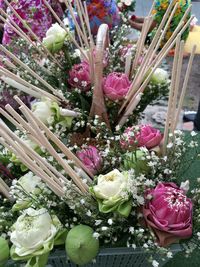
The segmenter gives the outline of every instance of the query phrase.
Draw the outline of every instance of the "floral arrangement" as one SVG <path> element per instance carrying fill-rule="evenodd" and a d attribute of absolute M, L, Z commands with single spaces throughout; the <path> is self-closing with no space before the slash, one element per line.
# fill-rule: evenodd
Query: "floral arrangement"
<path fill-rule="evenodd" d="M 65 248 L 68 258 L 76 264 L 81 265 L 91 262 L 97 255 L 100 247 L 113 246 L 141 247 L 145 250 L 169 258 L 173 257 L 169 245 L 177 242 L 184 243 L 187 255 L 198 246 L 199 232 L 199 186 L 198 182 L 195 190 L 191 190 L 188 179 L 184 179 L 182 166 L 188 169 L 199 154 L 199 136 L 193 131 L 187 142 L 185 134 L 176 128 L 190 72 L 195 49 L 191 55 L 179 101 L 177 99 L 183 54 L 181 40 L 174 34 L 161 51 L 157 51 L 162 40 L 162 29 L 155 34 L 152 44 L 146 49 L 144 42 L 148 29 L 144 29 L 137 44 L 124 44 L 127 40 L 116 34 L 113 38 L 113 44 L 109 45 L 108 25 L 102 24 L 95 41 L 91 35 L 87 12 L 79 1 L 82 11 L 78 16 L 84 18 L 86 24 L 78 23 L 74 17 L 76 37 L 59 21 L 49 29 L 43 41 L 38 44 L 29 42 L 32 59 L 28 59 L 29 55 L 18 51 L 19 57 L 6 47 L 0 46 L 4 56 L 0 69 L 2 86 L 17 89 L 33 96 L 28 108 L 16 94 L 12 100 L 16 102 L 17 111 L 9 104 L 0 109 L 3 119 L 9 122 L 10 127 L 0 120 L 0 156 L 1 160 L 0 171 L 0 190 L 2 194 L 0 200 L 0 265 L 5 265 L 10 255 L 12 260 L 26 262 L 26 267 L 42 267 L 46 265 L 49 255 L 56 247 Z M 138 115 L 148 103 L 161 95 L 160 88 L 170 89 L 168 109 L 164 132 L 149 125 L 141 125 L 138 121 Z M 176 50 L 174 63 L 171 83 L 166 72 L 158 67 L 164 57 L 176 42 Z M 160 264 L 151 256 L 149 260 L 154 267 Z M 27 44 L 20 40 L 20 48 L 24 49 Z M 69 9 L 73 18 L 73 7 L 68 3 Z M 181 23 L 179 27 L 180 33 L 185 30 Z M 168 18 L 163 17 L 163 26 Z M 27 40 L 27 34 L 20 34 Z M 48 2 L 44 1 L 51 12 Z M 150 17 L 144 23 L 149 23 Z M 185 156 L 190 154 L 190 160 Z"/>
<path fill-rule="evenodd" d="M 127 20 L 127 18 L 130 12 L 134 12 L 135 11 L 135 7 L 136 1 L 134 0 L 117 0 L 117 4 L 121 15 L 123 21 L 126 22 Z"/>

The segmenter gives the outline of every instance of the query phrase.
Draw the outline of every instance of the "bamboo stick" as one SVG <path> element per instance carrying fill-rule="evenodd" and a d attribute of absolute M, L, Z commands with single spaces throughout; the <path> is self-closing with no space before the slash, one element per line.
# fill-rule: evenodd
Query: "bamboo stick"
<path fill-rule="evenodd" d="M 143 51 L 146 37 L 149 31 L 149 29 L 153 21 L 153 17 L 152 16 L 150 17 L 145 17 L 144 22 L 142 29 L 141 35 L 139 39 L 138 39 L 136 52 L 135 57 L 133 61 L 132 69 L 133 71 L 136 67 L 138 63 L 138 60 L 142 51 Z"/>
<path fill-rule="evenodd" d="M 24 115 L 29 122 L 34 128 L 37 133 L 37 135 L 40 139 L 40 142 L 42 142 L 44 147 L 46 148 L 49 153 L 53 156 L 62 167 L 65 171 L 72 179 L 73 181 L 79 188 L 83 193 L 86 192 L 87 192 L 87 185 L 83 183 L 81 179 L 77 175 L 75 171 L 69 166 L 56 151 L 45 136 L 44 135 L 35 121 L 33 113 L 29 112 L 22 106 L 18 108 L 20 109 L 20 110 Z"/>
<path fill-rule="evenodd" d="M 9 190 L 7 186 L 3 180 L 2 179 L 1 177 L 0 180 L 0 191 L 7 199 L 11 199 L 11 197 L 9 193 Z"/>
<path fill-rule="evenodd" d="M 56 90 L 48 83 L 35 72 L 20 60 L 13 54 L 4 47 L 1 44 L 0 46 L 0 50 L 6 54 L 7 56 L 11 58 L 18 64 L 27 71 L 35 78 L 37 79 L 46 87 L 63 101 L 65 102 L 66 100 L 63 96 L 62 94 L 61 94 Z"/>
<path fill-rule="evenodd" d="M 173 121 L 175 117 L 174 114 L 176 114 L 176 110 L 177 102 L 178 93 L 180 85 L 180 81 L 181 75 L 182 65 L 184 49 L 184 41 L 181 41 L 179 49 L 179 55 L 177 65 L 176 71 L 176 75 L 174 91 L 172 104 L 171 109 L 170 129 L 170 130 L 172 133 Z"/>
<path fill-rule="evenodd" d="M 179 52 L 180 42 L 180 38 L 181 36 L 179 34 L 176 44 L 175 53 L 174 57 L 174 61 L 172 71 L 172 77 L 170 89 L 168 104 L 166 119 L 164 132 L 163 143 L 162 152 L 163 150 L 163 155 L 167 154 L 166 153 L 166 149 L 168 138 L 169 131 L 170 127 L 169 128 L 171 114 L 172 102 L 173 101 L 174 89 L 176 78 L 176 72 L 178 61 Z"/>
<path fill-rule="evenodd" d="M 89 35 L 91 46 L 92 50 L 93 49 L 95 45 L 94 44 L 94 40 L 91 32 L 91 28 L 90 25 L 88 12 L 86 2 L 82 3 L 84 4 L 85 14 L 85 18 L 86 22 L 85 20 L 87 28 Z"/>
<path fill-rule="evenodd" d="M 13 80 L 17 83 L 19 84 L 18 85 L 17 89 L 22 90 L 22 88 L 24 92 L 33 96 L 37 98 L 41 98 L 43 96 L 48 98 L 56 102 L 60 102 L 60 99 L 57 97 L 47 92 L 42 89 L 37 87 L 26 81 L 20 77 L 14 74 L 8 70 L 3 67 L 0 66 L 0 75 L 8 76 L 6 77 L 9 78 Z M 18 84 L 14 84 L 13 85 L 16 89 L 16 86 Z M 20 85 L 21 85 L 25 86 L 21 88 L 20 89 Z M 2 78 L 4 77 L 0 77 L 2 80 L 6 80 Z M 9 83 L 9 80 L 8 81 Z"/>
<path fill-rule="evenodd" d="M 120 120 L 117 125 L 121 126 L 122 127 L 126 122 L 129 116 L 137 106 L 139 103 L 141 99 L 142 95 L 142 93 L 140 93 L 137 95 L 136 96 L 131 106 L 127 110 Z"/>
<path fill-rule="evenodd" d="M 151 43 L 145 56 L 144 57 L 143 61 L 138 70 L 131 85 L 129 90 L 127 94 L 124 102 L 119 111 L 119 115 L 132 97 L 137 91 L 139 87 L 147 72 L 146 67 L 150 57 L 154 50 L 155 45 L 156 45 L 158 40 L 161 33 L 161 31 L 166 21 L 171 10 L 173 5 L 173 0 L 168 7 L 162 20 Z M 133 69 L 132 67 L 132 75 L 133 73 L 134 67 Z"/>
<path fill-rule="evenodd" d="M 179 4 L 177 3 L 176 3 L 169 17 L 168 21 L 167 21 L 165 26 L 162 32 L 161 33 L 160 37 L 152 54 L 149 60 L 148 65 L 151 63 L 157 51 L 160 46 L 161 42 L 165 35 L 168 29 L 169 25 L 171 22 L 177 9 Z"/>
<path fill-rule="evenodd" d="M 130 73 L 131 63 L 132 58 L 132 54 L 130 53 L 129 52 L 126 56 L 125 67 L 125 73 L 129 78 Z"/>
<path fill-rule="evenodd" d="M 158 60 L 155 65 L 151 70 L 149 74 L 135 94 L 135 95 L 139 93 L 143 93 L 146 87 L 150 80 L 152 75 L 155 71 L 156 69 L 160 64 L 163 59 L 171 48 L 172 47 L 174 46 L 173 42 L 170 47 L 165 52 L 163 55 L 163 57 Z M 126 108 L 124 113 L 126 113 L 130 108 L 133 104 L 134 100 L 135 102 L 135 97 L 134 95 L 128 104 Z"/>
<path fill-rule="evenodd" d="M 123 105 L 120 110 L 120 113 L 129 101 L 131 98 L 133 102 L 134 100 L 133 95 L 137 93 L 135 92 L 143 92 L 145 88 L 150 80 L 151 76 L 155 70 L 160 64 L 163 59 L 174 45 L 176 41 L 175 37 L 177 34 L 178 30 L 180 30 L 182 24 L 176 28 L 176 29 L 174 33 L 168 41 L 164 47 L 153 62 L 151 64 L 149 69 L 153 68 L 145 80 L 140 88 L 134 88 L 137 90 L 133 90 L 131 95 L 127 96 L 125 101 Z M 183 33 L 190 23 L 192 19 L 191 17 L 184 26 L 179 33 L 180 36 Z M 130 106 L 130 102 L 128 105 L 128 109 Z M 130 90 L 129 91 L 130 93 Z"/>
<path fill-rule="evenodd" d="M 179 102 L 177 111 L 175 117 L 174 123 L 172 127 L 172 131 L 174 132 L 177 126 L 178 121 L 180 114 L 184 99 L 188 83 L 192 67 L 193 60 L 195 55 L 196 47 L 196 45 L 194 45 L 190 57 L 186 72 L 184 81 L 182 90 Z"/>
<path fill-rule="evenodd" d="M 75 4 L 77 8 L 78 15 L 80 19 L 81 27 L 85 37 L 86 37 L 86 43 L 89 48 L 89 43 L 87 37 L 87 35 L 85 27 L 84 20 L 86 20 L 85 17 L 84 11 L 81 3 L 79 2 L 81 1 L 75 0 Z"/>
<path fill-rule="evenodd" d="M 57 183 L 56 183 L 44 172 L 43 172 L 41 168 L 39 168 L 37 164 L 27 156 L 27 155 L 11 137 L 5 132 L 1 129 L 3 128 L 1 122 L 0 124 L 1 125 L 0 132 L 0 136 L 3 138 L 0 138 L 0 143 L 5 147 L 16 155 L 22 163 L 26 166 L 34 173 L 44 181 L 54 193 L 61 197 L 65 196 L 64 195 L 64 193 L 62 187 L 59 187 Z"/>
<path fill-rule="evenodd" d="M 87 37 L 86 37 L 82 31 L 82 30 L 79 25 L 76 18 L 75 17 L 72 5 L 71 5 L 70 1 L 64 0 L 64 2 L 69 11 L 73 21 L 76 28 L 76 30 L 81 46 L 84 47 L 83 41 L 84 42 L 86 47 L 88 47 Z"/>

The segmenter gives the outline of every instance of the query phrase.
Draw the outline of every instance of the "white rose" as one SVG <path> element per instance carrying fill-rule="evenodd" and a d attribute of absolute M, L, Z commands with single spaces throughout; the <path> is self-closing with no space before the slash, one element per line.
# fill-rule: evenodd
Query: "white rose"
<path fill-rule="evenodd" d="M 52 109 L 52 102 L 50 100 L 46 100 L 44 101 L 34 102 L 36 103 L 32 104 L 31 109 L 32 110 L 34 115 L 39 119 L 46 125 L 51 124 L 53 122 L 54 116 L 54 111 Z"/>
<path fill-rule="evenodd" d="M 117 169 L 114 170 L 105 175 L 101 175 L 98 177 L 98 181 L 97 185 L 93 187 L 94 192 L 96 196 L 97 197 L 101 199 L 117 199 L 121 197 L 124 191 L 125 192 L 127 188 L 127 186 L 128 178 L 117 170 Z"/>
<path fill-rule="evenodd" d="M 34 193 L 34 192 L 36 188 L 37 187 L 43 185 L 42 181 L 41 183 L 41 178 L 37 176 L 36 176 L 31 172 L 29 172 L 23 176 L 18 180 L 18 184 L 20 184 L 24 190 L 28 193 Z"/>
<path fill-rule="evenodd" d="M 161 83 L 163 83 L 167 82 L 168 78 L 169 80 L 169 76 L 168 72 L 163 69 L 159 68 L 157 68 L 153 74 L 151 78 L 151 81 L 158 84 Z"/>
<path fill-rule="evenodd" d="M 28 208 L 23 215 L 19 216 L 16 222 L 13 226 L 13 230 L 11 233 L 10 239 L 14 246 L 13 248 L 15 253 L 19 256 L 26 256 L 31 254 L 44 247 L 48 243 L 53 240 L 58 231 L 60 227 L 60 223 L 56 217 L 57 226 L 50 215 L 47 210 L 43 208 L 39 210 L 35 210 L 31 208 Z"/>
<path fill-rule="evenodd" d="M 62 47 L 64 43 L 65 39 L 67 35 L 66 31 L 57 23 L 54 23 L 51 28 L 50 27 L 46 33 L 46 37 L 44 38 L 43 39 L 43 43 L 50 51 L 54 53 L 59 51 Z"/>

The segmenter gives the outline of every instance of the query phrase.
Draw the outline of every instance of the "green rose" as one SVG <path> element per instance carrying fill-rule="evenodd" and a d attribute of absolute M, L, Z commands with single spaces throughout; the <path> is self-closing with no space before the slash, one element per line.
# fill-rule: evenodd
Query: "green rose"
<path fill-rule="evenodd" d="M 121 173 L 116 169 L 112 171 L 105 175 L 99 175 L 97 179 L 97 185 L 93 186 L 93 188 L 91 188 L 91 191 L 97 200 L 98 202 L 100 212 L 106 213 L 111 212 L 117 212 L 123 216 L 127 217 L 130 213 L 131 209 L 131 203 L 127 188 L 128 186 L 128 177 L 126 173 Z"/>

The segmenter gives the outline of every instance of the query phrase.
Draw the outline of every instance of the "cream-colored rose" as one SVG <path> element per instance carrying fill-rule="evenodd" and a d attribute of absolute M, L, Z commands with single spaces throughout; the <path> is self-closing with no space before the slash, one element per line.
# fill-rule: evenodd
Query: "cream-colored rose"
<path fill-rule="evenodd" d="M 35 175 L 31 172 L 29 172 L 23 176 L 18 180 L 18 184 L 27 192 L 25 193 L 34 193 L 35 189 L 39 186 L 40 187 L 42 185 L 41 178 Z"/>
<path fill-rule="evenodd" d="M 164 83 L 166 83 L 169 78 L 169 75 L 167 71 L 163 69 L 159 68 L 157 68 L 153 74 L 151 78 L 151 81 L 157 84 Z"/>
<path fill-rule="evenodd" d="M 93 187 L 94 192 L 96 196 L 97 197 L 101 199 L 106 199 L 104 200 L 111 199 L 116 199 L 120 198 L 123 192 L 126 191 L 127 187 L 127 182 L 128 178 L 123 174 L 121 173 L 116 169 L 112 171 L 105 175 L 101 175 L 98 177 L 98 181 L 97 185 Z"/>
<path fill-rule="evenodd" d="M 51 124 L 53 122 L 54 118 L 54 112 L 52 108 L 52 103 L 51 101 L 46 99 L 45 101 L 41 101 L 33 103 L 31 108 L 32 110 L 34 115 L 39 119 L 46 125 Z"/>
<path fill-rule="evenodd" d="M 13 230 L 11 233 L 10 239 L 14 246 L 12 250 L 16 254 L 21 257 L 21 256 L 25 256 L 30 255 L 44 247 L 48 247 L 48 243 L 52 241 L 55 236 L 60 228 L 60 223 L 57 217 L 51 217 L 47 210 L 43 208 L 39 210 L 35 210 L 30 208 L 25 211 L 23 215 L 19 216 L 16 222 L 13 226 Z"/>
<path fill-rule="evenodd" d="M 43 43 L 47 48 L 47 49 L 53 53 L 55 53 L 62 49 L 65 39 L 67 35 L 67 33 L 58 23 L 54 23 L 51 28 L 46 32 L 46 36 L 47 37 L 43 38 Z"/>

